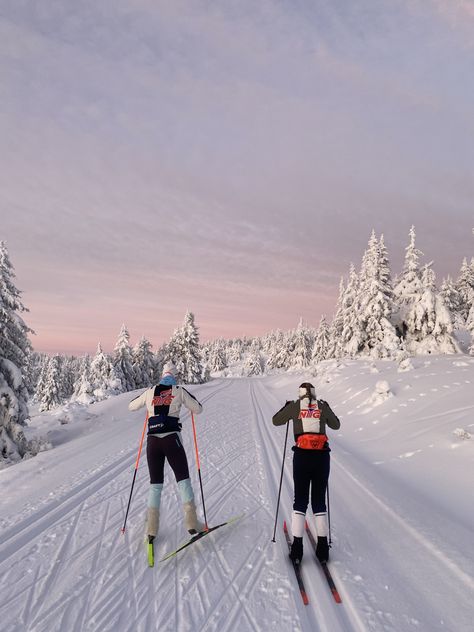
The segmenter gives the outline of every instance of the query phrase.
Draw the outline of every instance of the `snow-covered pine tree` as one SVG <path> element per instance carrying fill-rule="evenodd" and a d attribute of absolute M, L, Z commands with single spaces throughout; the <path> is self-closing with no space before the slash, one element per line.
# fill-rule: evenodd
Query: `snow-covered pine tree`
<path fill-rule="evenodd" d="M 418 302 L 423 291 L 421 276 L 420 257 L 424 254 L 416 248 L 416 233 L 413 225 L 409 232 L 410 241 L 406 249 L 404 265 L 402 272 L 398 278 L 394 288 L 394 297 L 396 308 L 394 315 L 394 323 L 398 334 L 401 340 L 405 341 L 407 330 L 406 320 L 408 312 L 412 309 L 414 303 Z"/>
<path fill-rule="evenodd" d="M 202 383 L 203 379 L 203 367 L 201 361 L 201 355 L 199 343 L 199 336 L 193 313 L 188 311 L 185 316 L 183 325 L 173 335 L 171 348 L 172 352 L 171 358 L 174 362 L 181 380 L 186 384 L 195 384 Z"/>
<path fill-rule="evenodd" d="M 330 342 L 330 330 L 325 315 L 322 315 L 320 321 L 319 328 L 318 328 L 314 342 L 311 359 L 311 363 L 317 363 L 327 359 Z"/>
<path fill-rule="evenodd" d="M 474 300 L 472 300 L 472 305 L 467 319 L 466 326 L 471 335 L 471 343 L 469 349 L 469 353 L 474 356 Z"/>
<path fill-rule="evenodd" d="M 91 362 L 90 373 L 90 379 L 93 390 L 93 396 L 96 401 L 100 401 L 106 398 L 110 395 L 117 394 L 122 392 L 122 382 L 116 376 L 112 359 L 104 352 L 99 341 L 96 354 Z"/>
<path fill-rule="evenodd" d="M 360 326 L 364 334 L 363 347 L 360 351 L 375 358 L 392 358 L 401 346 L 394 327 L 390 321 L 393 310 L 393 295 L 389 262 L 383 234 L 378 242 L 373 230 L 363 259 L 360 276 L 359 295 L 357 303 L 360 319 Z"/>
<path fill-rule="evenodd" d="M 272 347 L 268 350 L 267 363 L 266 365 L 268 369 L 276 369 L 285 367 L 290 360 L 285 356 L 286 348 L 285 333 L 279 329 L 274 332 L 275 335 Z"/>
<path fill-rule="evenodd" d="M 60 356 L 61 390 L 61 399 L 65 401 L 71 398 L 74 393 L 74 386 L 79 374 L 79 366 L 77 358 L 73 356 Z"/>
<path fill-rule="evenodd" d="M 440 293 L 446 306 L 449 310 L 452 316 L 454 326 L 457 327 L 464 324 L 464 319 L 462 313 L 462 306 L 463 300 L 455 284 L 449 275 L 444 279 L 440 289 Z"/>
<path fill-rule="evenodd" d="M 459 311 L 464 322 L 466 322 L 471 306 L 471 300 L 474 290 L 474 258 L 469 265 L 466 258 L 464 258 L 460 270 L 459 276 L 456 282 L 455 287 L 460 298 L 460 307 Z"/>
<path fill-rule="evenodd" d="M 244 364 L 244 374 L 249 377 L 251 376 L 260 375 L 264 372 L 263 367 L 263 361 L 258 341 L 256 339 L 252 344 L 249 351 L 248 355 Z"/>
<path fill-rule="evenodd" d="M 359 277 L 354 266 L 351 262 L 349 273 L 348 281 L 343 294 L 341 311 L 342 325 L 342 329 L 340 337 L 339 357 L 354 357 L 362 348 L 365 335 L 361 328 L 361 323 L 358 300 L 359 292 Z"/>
<path fill-rule="evenodd" d="M 208 356 L 207 364 L 211 373 L 219 372 L 227 367 L 227 360 L 226 355 L 225 344 L 222 339 L 217 339 L 211 344 Z"/>
<path fill-rule="evenodd" d="M 233 339 L 227 347 L 226 351 L 227 365 L 228 366 L 235 364 L 241 361 L 243 354 L 243 342 L 239 339 Z"/>
<path fill-rule="evenodd" d="M 435 285 L 435 275 L 430 263 L 423 267 L 421 282 L 421 293 L 415 296 L 410 308 L 406 313 L 404 324 L 406 328 L 405 347 L 411 354 L 442 353 L 448 354 L 459 353 L 460 349 L 453 335 L 453 327 L 451 315 Z"/>
<path fill-rule="evenodd" d="M 27 311 L 21 300 L 21 293 L 16 287 L 14 281 L 15 275 L 13 267 L 10 261 L 6 244 L 2 241 L 0 245 L 0 467 L 17 461 L 26 455 L 36 453 L 36 449 L 27 441 L 23 429 L 29 414 L 27 405 L 28 393 L 24 379 L 29 355 L 31 351 L 31 345 L 27 335 L 33 331 L 25 324 L 20 314 Z"/>
<path fill-rule="evenodd" d="M 122 325 L 114 350 L 113 359 L 112 361 L 114 377 L 118 380 L 120 380 L 119 392 L 128 392 L 135 389 L 135 381 L 134 370 L 132 364 L 132 351 L 129 342 L 130 338 L 129 333 L 125 324 Z"/>
<path fill-rule="evenodd" d="M 73 398 L 82 403 L 90 403 L 94 401 L 90 374 L 91 366 L 91 358 L 87 353 L 80 361 L 79 375 L 74 384 L 74 389 Z"/>
<path fill-rule="evenodd" d="M 291 356 L 290 360 L 292 368 L 305 368 L 310 365 L 312 349 L 314 344 L 314 334 L 307 326 L 301 317 L 296 329 L 292 332 L 291 339 Z"/>
<path fill-rule="evenodd" d="M 155 369 L 154 355 L 152 351 L 152 344 L 143 336 L 133 349 L 132 358 L 132 364 L 134 371 L 135 379 L 134 377 L 135 388 L 147 388 L 153 385 Z"/>
<path fill-rule="evenodd" d="M 62 388 L 61 361 L 60 356 L 57 354 L 49 359 L 44 385 L 41 394 L 40 392 L 39 409 L 41 412 L 50 410 L 58 406 L 63 402 L 62 393 Z"/>
<path fill-rule="evenodd" d="M 340 358 L 342 354 L 341 341 L 343 326 L 343 300 L 345 289 L 344 279 L 341 278 L 339 286 L 339 293 L 334 316 L 330 326 L 329 327 L 326 354 L 326 359 Z M 312 360 L 314 360 L 314 348 L 313 346 Z"/>

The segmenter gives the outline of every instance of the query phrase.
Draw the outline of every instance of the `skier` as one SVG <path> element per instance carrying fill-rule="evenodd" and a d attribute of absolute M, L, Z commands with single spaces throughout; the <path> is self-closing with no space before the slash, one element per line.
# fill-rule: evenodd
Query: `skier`
<path fill-rule="evenodd" d="M 306 512 L 308 507 L 310 487 L 311 485 L 311 502 L 318 536 L 316 554 L 320 562 L 327 562 L 329 557 L 327 509 L 325 499 L 330 467 L 330 450 L 326 433 L 326 426 L 338 430 L 341 423 L 326 401 L 317 399 L 314 386 L 310 383 L 306 382 L 299 386 L 299 400 L 289 401 L 272 417 L 273 424 L 279 426 L 293 420 L 293 429 L 295 440 L 293 460 L 294 497 L 292 520 L 292 528 L 293 540 L 289 557 L 296 563 L 300 563 L 303 555 L 303 536 Z"/>
<path fill-rule="evenodd" d="M 157 535 L 159 526 L 159 511 L 164 478 L 164 464 L 167 459 L 174 473 L 183 505 L 185 528 L 192 534 L 205 530 L 205 525 L 198 520 L 186 454 L 180 436 L 182 425 L 178 419 L 182 404 L 196 415 L 202 411 L 202 404 L 182 386 L 177 385 L 176 376 L 176 368 L 171 361 L 164 365 L 160 383 L 151 387 L 129 403 L 129 410 L 134 411 L 146 405 L 148 414 L 147 457 L 151 485 L 149 492 L 147 515 L 147 529 L 148 541 L 152 542 Z"/>

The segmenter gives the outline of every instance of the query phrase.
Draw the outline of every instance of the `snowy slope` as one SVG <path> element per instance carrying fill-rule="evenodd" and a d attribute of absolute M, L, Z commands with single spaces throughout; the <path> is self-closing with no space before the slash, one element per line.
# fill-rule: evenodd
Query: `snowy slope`
<path fill-rule="evenodd" d="M 94 405 L 83 415 L 61 427 L 56 416 L 41 416 L 33 420 L 43 432 L 48 428 L 54 449 L 0 472 L 0 627 L 3 632 L 81 631 L 267 631 L 437 631 L 462 632 L 472 630 L 474 504 L 472 490 L 474 440 L 467 437 L 474 427 L 474 361 L 466 356 L 413 359 L 414 369 L 401 373 L 393 363 L 359 361 L 323 364 L 314 379 L 319 395 L 327 399 L 342 419 L 341 431 L 332 433 L 331 515 L 333 542 L 331 567 L 344 603 L 335 605 L 307 546 L 303 567 L 311 605 L 304 607 L 293 577 L 279 523 L 276 544 L 271 541 L 285 430 L 271 426 L 271 416 L 288 398 L 295 398 L 298 382 L 311 376 L 298 373 L 251 379 L 219 379 L 191 390 L 204 402 L 205 412 L 196 418 L 208 517 L 210 524 L 245 512 L 244 519 L 211 535 L 173 560 L 147 568 L 142 537 L 148 484 L 145 458 L 141 463 L 126 536 L 120 535 L 143 419 L 141 411 L 130 415 L 127 410 L 130 393 Z M 162 524 L 157 549 L 157 558 L 186 539 L 175 485 L 168 473 L 162 507 Z M 287 451 L 280 521 L 291 513 L 291 450 Z M 185 415 L 183 436 L 198 492 L 189 419 Z"/>

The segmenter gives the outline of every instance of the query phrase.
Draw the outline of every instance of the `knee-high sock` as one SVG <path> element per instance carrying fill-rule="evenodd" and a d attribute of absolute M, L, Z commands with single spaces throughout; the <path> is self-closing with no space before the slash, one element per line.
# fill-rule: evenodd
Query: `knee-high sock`
<path fill-rule="evenodd" d="M 190 502 L 194 500 L 194 496 L 193 489 L 191 483 L 190 478 L 189 478 L 178 481 L 178 487 L 181 498 L 183 504 Z"/>
<path fill-rule="evenodd" d="M 305 514 L 297 511 L 293 511 L 292 516 L 292 531 L 293 537 L 303 537 L 305 520 Z"/>
<path fill-rule="evenodd" d="M 321 512 L 314 514 L 317 533 L 318 537 L 328 537 L 328 527 L 327 512 Z"/>
<path fill-rule="evenodd" d="M 148 499 L 148 507 L 152 507 L 158 509 L 160 508 L 161 496 L 163 484 L 151 484 L 150 487 Z"/>

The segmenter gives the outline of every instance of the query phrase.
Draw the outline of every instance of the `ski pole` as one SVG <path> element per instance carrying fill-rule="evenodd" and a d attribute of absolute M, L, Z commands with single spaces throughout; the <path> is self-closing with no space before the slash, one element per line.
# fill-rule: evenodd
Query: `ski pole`
<path fill-rule="evenodd" d="M 206 531 L 210 530 L 209 529 L 207 521 L 206 511 L 205 507 L 203 487 L 202 482 L 199 454 L 197 440 L 195 424 L 194 415 L 191 411 L 191 416 L 193 429 L 194 443 L 195 447 L 196 457 L 198 471 L 200 486 L 204 517 Z"/>
<path fill-rule="evenodd" d="M 326 493 L 327 497 L 327 505 L 328 523 L 329 541 L 329 545 L 330 547 L 332 543 L 331 536 L 331 530 L 330 511 L 329 492 L 329 481 L 328 481 Z"/>
<path fill-rule="evenodd" d="M 140 442 L 135 467 L 131 488 L 125 517 L 123 526 L 120 533 L 124 534 L 132 497 L 133 490 L 137 473 L 139 463 L 142 449 L 143 442 L 147 425 L 148 419 L 148 410 L 147 412 Z"/>
<path fill-rule="evenodd" d="M 278 496 L 276 512 L 275 522 L 272 542 L 276 542 L 275 537 L 277 525 L 278 516 L 280 500 L 282 484 L 283 475 L 284 471 L 284 463 L 286 454 L 287 438 L 288 438 L 289 422 L 287 422 L 286 434 L 285 439 L 283 455 L 281 473 L 280 479 Z"/>

